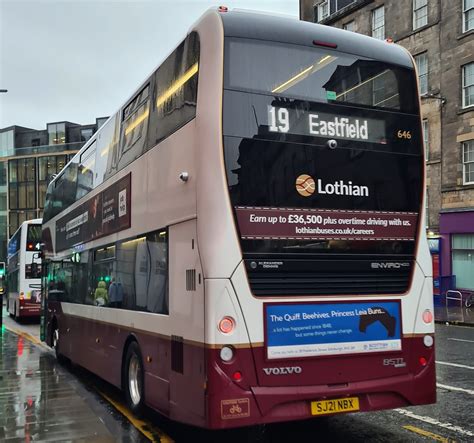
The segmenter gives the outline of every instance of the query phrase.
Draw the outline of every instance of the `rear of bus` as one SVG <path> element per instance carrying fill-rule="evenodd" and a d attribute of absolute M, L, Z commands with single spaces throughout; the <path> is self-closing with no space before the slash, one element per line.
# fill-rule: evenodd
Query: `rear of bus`
<path fill-rule="evenodd" d="M 9 270 L 8 280 L 9 284 L 9 293 L 8 310 L 15 317 L 39 317 L 41 308 L 41 259 L 39 255 L 41 247 L 41 219 L 34 219 L 23 223 L 21 227 L 9 242 L 9 262 L 8 266 Z"/>
<path fill-rule="evenodd" d="M 424 163 L 417 77 L 411 56 L 401 47 L 344 31 L 308 23 L 249 15 L 243 24 L 238 13 L 223 14 L 224 32 L 223 150 L 230 204 L 243 260 L 229 279 L 227 308 L 215 308 L 216 318 L 209 319 L 222 332 L 211 358 L 214 363 L 209 372 L 209 411 L 211 427 L 226 427 L 306 418 L 344 412 L 369 411 L 435 402 L 434 335 L 431 274 L 423 221 Z"/>

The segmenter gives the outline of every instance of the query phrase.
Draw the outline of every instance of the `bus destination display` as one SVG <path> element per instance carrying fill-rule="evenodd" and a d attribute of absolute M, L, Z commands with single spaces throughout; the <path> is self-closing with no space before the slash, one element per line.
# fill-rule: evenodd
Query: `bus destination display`
<path fill-rule="evenodd" d="M 309 112 L 305 110 L 268 106 L 268 131 L 276 133 L 289 133 L 302 135 L 368 142 L 386 144 L 385 121 L 369 118 L 359 118 L 342 115 L 332 114 L 321 112 Z"/>

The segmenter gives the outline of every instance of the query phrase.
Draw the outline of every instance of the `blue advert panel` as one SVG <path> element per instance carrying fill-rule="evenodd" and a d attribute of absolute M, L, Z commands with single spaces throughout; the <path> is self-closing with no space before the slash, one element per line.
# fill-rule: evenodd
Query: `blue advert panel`
<path fill-rule="evenodd" d="M 401 351 L 401 328 L 400 305 L 399 301 L 375 301 L 373 302 L 302 304 L 273 304 L 265 305 L 267 358 L 271 359 L 292 358 L 378 352 Z"/>

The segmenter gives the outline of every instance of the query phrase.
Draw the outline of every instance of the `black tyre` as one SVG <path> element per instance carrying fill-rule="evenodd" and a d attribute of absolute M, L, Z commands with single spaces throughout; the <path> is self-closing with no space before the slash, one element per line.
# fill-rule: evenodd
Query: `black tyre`
<path fill-rule="evenodd" d="M 144 376 L 143 361 L 139 346 L 134 340 L 128 347 L 125 360 L 124 373 L 124 387 L 126 399 L 129 408 L 134 414 L 138 416 L 142 414 L 144 407 Z"/>

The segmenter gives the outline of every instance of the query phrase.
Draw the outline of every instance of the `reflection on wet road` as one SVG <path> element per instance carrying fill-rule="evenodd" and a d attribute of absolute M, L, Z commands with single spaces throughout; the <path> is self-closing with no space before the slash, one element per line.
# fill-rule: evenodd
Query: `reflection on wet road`
<path fill-rule="evenodd" d="M 104 401 L 94 392 L 87 389 L 66 370 L 58 365 L 52 353 L 9 331 L 3 326 L 0 333 L 0 441 L 17 442 L 25 442 L 44 440 L 54 441 L 123 442 L 132 442 L 147 441 L 128 421 L 124 420 Z"/>

